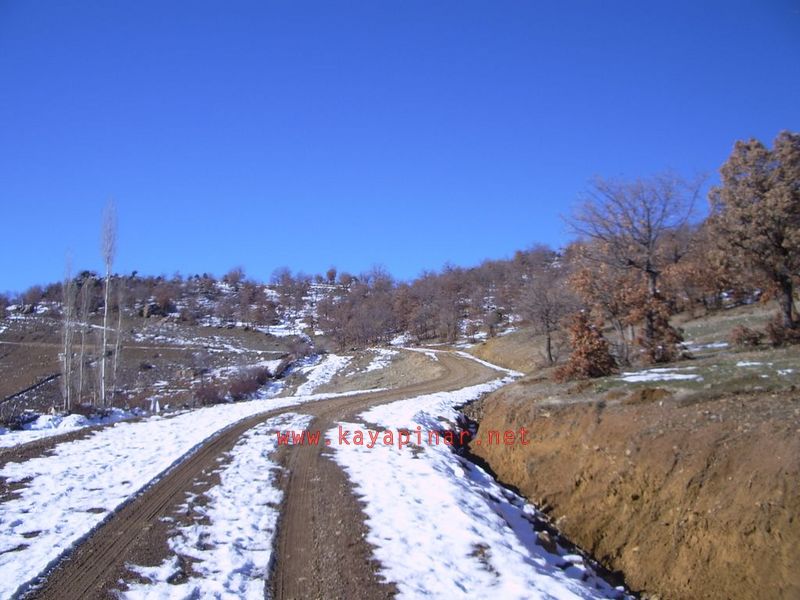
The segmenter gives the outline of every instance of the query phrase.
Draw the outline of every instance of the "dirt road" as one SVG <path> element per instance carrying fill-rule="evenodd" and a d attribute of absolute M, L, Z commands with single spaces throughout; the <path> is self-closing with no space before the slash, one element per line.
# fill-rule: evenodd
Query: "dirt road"
<path fill-rule="evenodd" d="M 62 599 L 109 598 L 126 572 L 125 564 L 148 552 L 148 545 L 152 555 L 163 552 L 163 517 L 183 501 L 193 482 L 216 467 L 218 457 L 230 450 L 246 431 L 269 418 L 285 412 L 297 412 L 314 415 L 309 429 L 325 431 L 339 421 L 348 419 L 372 406 L 427 393 L 456 389 L 496 378 L 497 373 L 471 360 L 449 354 L 439 353 L 440 375 L 431 380 L 391 390 L 316 402 L 269 412 L 242 421 L 219 433 L 151 487 L 128 503 L 52 571 L 40 589 L 34 591 L 29 597 Z M 375 574 L 377 566 L 371 559 L 371 550 L 363 538 L 365 530 L 363 513 L 345 475 L 329 457 L 324 445 L 282 448 L 280 460 L 287 469 L 283 483 L 284 497 L 278 534 L 275 566 L 271 581 L 271 595 L 277 598 L 376 598 L 393 596 L 393 588 L 380 582 Z"/>

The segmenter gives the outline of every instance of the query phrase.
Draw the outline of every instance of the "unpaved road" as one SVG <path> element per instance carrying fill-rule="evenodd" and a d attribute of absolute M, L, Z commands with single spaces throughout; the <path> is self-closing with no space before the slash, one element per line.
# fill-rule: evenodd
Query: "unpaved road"
<path fill-rule="evenodd" d="M 468 359 L 439 352 L 440 375 L 431 380 L 387 391 L 327 400 L 276 410 L 243 420 L 215 436 L 151 487 L 128 503 L 52 571 L 40 589 L 31 592 L 30 597 L 64 600 L 113 597 L 113 589 L 120 589 L 119 578 L 126 573 L 125 564 L 142 555 L 159 537 L 151 532 L 165 529 L 161 519 L 184 500 L 194 481 L 217 466 L 217 459 L 232 448 L 244 432 L 271 417 L 287 412 L 310 414 L 315 418 L 308 429 L 324 431 L 372 406 L 432 392 L 452 390 L 498 378 L 498 373 Z M 371 560 L 371 549 L 363 538 L 365 532 L 364 515 L 343 471 L 329 458 L 325 445 L 315 446 L 295 446 L 281 448 L 280 461 L 287 469 L 283 484 L 284 494 L 276 548 L 276 561 L 269 590 L 274 598 L 380 598 L 393 596 L 393 587 L 380 582 L 375 573 L 378 566 Z M 151 556 L 164 552 L 161 548 L 152 548 Z"/>

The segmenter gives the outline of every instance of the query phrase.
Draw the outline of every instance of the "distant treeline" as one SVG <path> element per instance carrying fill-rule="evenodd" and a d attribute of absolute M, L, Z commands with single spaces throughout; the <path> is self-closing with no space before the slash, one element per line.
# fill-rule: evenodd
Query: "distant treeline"
<path fill-rule="evenodd" d="M 519 251 L 509 260 L 489 260 L 473 268 L 447 267 L 437 272 L 427 272 L 409 282 L 399 282 L 380 267 L 357 275 L 331 269 L 314 277 L 279 269 L 267 285 L 247 278 L 242 269 L 233 269 L 218 281 L 211 275 L 160 277 L 114 276 L 111 283 L 121 291 L 110 295 L 113 312 L 119 307 L 143 316 L 162 315 L 195 324 L 205 319 L 265 328 L 281 322 L 304 322 L 310 332 L 321 331 L 343 350 L 384 343 L 404 332 L 417 342 L 455 342 L 459 337 L 492 336 L 512 321 L 521 320 L 542 335 L 542 353 L 548 363 L 558 362 L 554 339 L 567 332 L 572 353 L 559 372 L 563 378 L 601 375 L 634 362 L 658 363 L 674 359 L 680 351 L 681 333 L 670 325 L 670 317 L 680 311 L 711 311 L 742 302 L 775 298 L 781 310 L 766 332 L 775 344 L 797 341 L 798 321 L 794 305 L 795 287 L 800 276 L 800 134 L 781 132 L 770 149 L 757 140 L 739 141 L 722 167 L 720 185 L 711 189 L 707 199 L 700 197 L 701 181 L 688 181 L 670 173 L 634 180 L 597 179 L 590 185 L 579 207 L 567 218 L 576 240 L 558 251 L 542 245 Z M 104 302 L 103 279 L 86 271 L 77 276 L 75 288 L 88 312 L 99 311 Z M 45 300 L 62 300 L 65 286 L 55 283 L 43 288 L 35 286 L 16 298 L 0 298 L 0 309 L 14 303 L 23 311 Z M 704 219 L 695 218 L 697 205 L 708 200 L 710 209 Z"/>

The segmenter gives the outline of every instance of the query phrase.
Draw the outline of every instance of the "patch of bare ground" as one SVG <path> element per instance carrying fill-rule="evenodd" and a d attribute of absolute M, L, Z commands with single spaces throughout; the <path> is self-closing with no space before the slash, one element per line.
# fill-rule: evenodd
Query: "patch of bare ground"
<path fill-rule="evenodd" d="M 792 387 L 776 391 L 728 391 L 722 396 L 696 394 L 684 399 L 659 383 L 613 389 L 591 401 L 585 397 L 592 390 L 574 390 L 581 402 L 545 402 L 552 392 L 537 394 L 537 385 L 551 385 L 532 377 L 487 396 L 474 411 L 482 417 L 477 437 L 484 439 L 489 432 L 526 427 L 532 442 L 527 446 L 493 446 L 472 444 L 472 451 L 486 461 L 502 481 L 514 486 L 548 513 L 561 531 L 612 570 L 624 572 L 630 587 L 664 598 L 800 598 L 800 519 L 800 394 Z"/>
<path fill-rule="evenodd" d="M 469 352 L 482 359 L 497 365 L 525 373 L 529 373 L 535 371 L 541 367 L 545 360 L 543 351 L 545 347 L 544 337 L 534 333 L 531 328 L 526 327 L 507 334 L 488 339 L 470 348 Z M 555 335 L 553 342 L 553 351 L 556 356 L 566 354 L 563 342 L 560 335 Z"/>
<path fill-rule="evenodd" d="M 369 389 L 384 388 L 397 388 L 435 379 L 443 374 L 445 370 L 439 363 L 420 353 L 400 350 L 391 359 L 391 364 L 385 368 L 366 372 L 364 370 L 376 355 L 370 351 L 358 352 L 346 369 L 339 373 L 328 383 L 314 391 L 319 393 L 334 392 L 344 392 Z"/>
<path fill-rule="evenodd" d="M 113 399 L 116 406 L 148 408 L 152 397 L 158 394 L 162 407 L 167 404 L 174 406 L 193 404 L 193 388 L 199 384 L 198 370 L 210 371 L 248 366 L 262 360 L 279 358 L 287 354 L 291 338 L 280 338 L 250 329 L 206 327 L 146 318 L 125 318 L 123 329 L 126 333 L 123 337 L 119 368 L 119 388 L 126 390 Z M 60 320 L 47 316 L 32 316 L 25 319 L 3 321 L 5 329 L 0 332 L 0 420 L 28 410 L 43 413 L 61 405 L 59 353 L 61 349 Z M 87 336 L 86 355 L 96 355 L 99 341 L 94 332 Z M 94 363 L 87 361 L 87 381 L 94 382 Z M 96 391 L 87 383 L 86 400 L 91 400 Z M 100 323 L 95 317 L 93 325 Z"/>

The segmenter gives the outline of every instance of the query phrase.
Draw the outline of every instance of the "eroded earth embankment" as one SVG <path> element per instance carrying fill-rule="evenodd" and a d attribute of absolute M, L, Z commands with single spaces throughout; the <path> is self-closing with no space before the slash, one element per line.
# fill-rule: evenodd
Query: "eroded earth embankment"
<path fill-rule="evenodd" d="M 742 394 L 691 404 L 681 403 L 656 388 L 611 401 L 544 404 L 526 396 L 523 382 L 497 391 L 472 410 L 482 418 L 477 438 L 486 439 L 490 430 L 529 429 L 531 442 L 528 446 L 472 446 L 473 452 L 487 461 L 502 481 L 515 487 L 546 510 L 562 532 L 612 569 L 623 571 L 630 587 L 664 598 L 800 598 L 800 403 L 800 394 L 792 390 L 774 394 Z"/>

